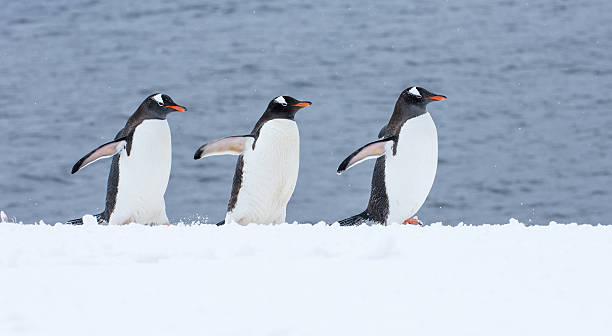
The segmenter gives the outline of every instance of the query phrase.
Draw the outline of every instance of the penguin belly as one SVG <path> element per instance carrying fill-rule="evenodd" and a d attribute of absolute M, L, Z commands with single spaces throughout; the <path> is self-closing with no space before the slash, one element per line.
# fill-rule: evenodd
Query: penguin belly
<path fill-rule="evenodd" d="M 392 143 L 386 149 L 385 182 L 389 205 L 389 210 L 386 223 L 402 223 L 407 219 L 414 216 L 424 203 L 434 182 L 437 168 L 438 154 L 437 132 L 435 124 L 429 112 L 420 116 L 410 119 L 404 123 L 400 131 L 395 155 L 393 155 Z"/>
<path fill-rule="evenodd" d="M 291 197 L 297 181 L 299 166 L 299 131 L 295 121 L 287 119 L 274 119 L 265 123 L 262 127 L 255 145 L 255 149 L 249 147 L 243 154 L 242 184 L 239 190 L 235 206 L 226 215 L 226 223 L 235 222 L 244 225 L 251 223 L 268 224 L 277 224 L 285 222 L 287 204 Z"/>
<path fill-rule="evenodd" d="M 131 151 L 128 157 L 126 148 L 122 151 L 118 162 L 119 168 L 118 185 L 115 206 L 109 218 L 109 224 L 127 224 L 133 222 L 144 224 L 163 224 L 168 223 L 165 207 L 164 195 L 168 184 L 171 166 L 171 138 L 169 126 L 166 120 L 144 120 L 135 130 L 133 135 Z"/>

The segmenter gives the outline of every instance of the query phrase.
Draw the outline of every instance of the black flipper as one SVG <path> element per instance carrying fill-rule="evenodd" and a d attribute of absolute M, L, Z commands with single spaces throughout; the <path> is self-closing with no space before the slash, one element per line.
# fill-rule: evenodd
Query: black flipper
<path fill-rule="evenodd" d="M 215 224 L 218 226 L 220 226 L 225 224 L 225 219 L 221 221 Z"/>
<path fill-rule="evenodd" d="M 355 226 L 363 224 L 371 220 L 369 217 L 368 213 L 369 212 L 365 211 L 361 213 L 345 219 L 338 221 L 341 227 L 342 226 Z"/>
<path fill-rule="evenodd" d="M 67 225 L 82 225 L 83 223 L 83 222 L 82 218 L 80 218 L 76 219 L 70 220 L 65 223 Z M 106 224 L 106 221 L 103 216 L 103 213 L 101 213 L 94 216 L 99 224 Z"/>

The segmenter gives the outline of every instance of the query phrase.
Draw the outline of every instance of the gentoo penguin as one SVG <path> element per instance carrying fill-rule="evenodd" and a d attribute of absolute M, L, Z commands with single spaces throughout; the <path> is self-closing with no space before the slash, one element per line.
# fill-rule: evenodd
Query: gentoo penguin
<path fill-rule="evenodd" d="M 426 107 L 430 102 L 446 100 L 445 96 L 434 94 L 420 87 L 410 87 L 402 92 L 397 100 L 393 113 L 388 123 L 379 133 L 379 140 L 369 143 L 351 154 L 338 167 L 337 173 L 339 174 L 359 163 L 369 159 L 377 158 L 372 179 L 370 200 L 367 209 L 362 213 L 340 221 L 340 225 L 357 225 L 367 222 L 386 224 L 396 223 L 409 224 L 419 224 L 418 220 L 413 217 L 424 203 L 432 186 L 436 173 L 438 157 L 437 129 Z"/>
<path fill-rule="evenodd" d="M 234 222 L 244 225 L 251 223 L 266 224 L 276 224 L 285 222 L 287 204 L 293 193 L 297 180 L 299 165 L 299 131 L 294 118 L 297 111 L 302 108 L 312 104 L 307 101 L 299 101 L 289 96 L 278 96 L 269 103 L 266 110 L 256 124 L 250 134 L 223 138 L 203 145 L 195 152 L 194 159 L 223 154 L 240 155 L 236 166 L 231 194 L 225 219 L 216 225 Z"/>
<path fill-rule="evenodd" d="M 119 131 L 114 140 L 100 146 L 79 160 L 72 168 L 72 175 L 84 167 L 100 159 L 113 156 L 107 187 L 106 206 L 105 211 L 95 216 L 99 223 L 118 224 L 126 224 L 132 222 L 144 224 L 167 224 L 168 220 L 165 209 L 164 196 L 168 182 L 171 166 L 171 136 L 169 126 L 166 118 L 169 113 L 177 111 L 186 111 L 185 107 L 177 105 L 168 95 L 157 93 L 146 98 L 128 120 L 124 128 Z M 82 219 L 74 219 L 67 224 L 82 224 Z"/>

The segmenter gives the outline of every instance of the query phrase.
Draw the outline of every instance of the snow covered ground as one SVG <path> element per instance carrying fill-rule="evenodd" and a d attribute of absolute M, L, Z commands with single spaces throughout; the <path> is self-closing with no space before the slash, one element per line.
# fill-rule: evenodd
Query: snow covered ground
<path fill-rule="evenodd" d="M 118 227 L 87 225 L 81 226 L 0 224 L 0 335 L 411 335 L 612 335 L 612 226 L 562 225 L 527 227 L 511 219 L 509 225 L 457 226 L 388 226 L 343 228 L 336 226 L 316 225 L 242 226 L 232 225 L 217 227 L 212 225 L 148 227 L 136 224 Z"/>

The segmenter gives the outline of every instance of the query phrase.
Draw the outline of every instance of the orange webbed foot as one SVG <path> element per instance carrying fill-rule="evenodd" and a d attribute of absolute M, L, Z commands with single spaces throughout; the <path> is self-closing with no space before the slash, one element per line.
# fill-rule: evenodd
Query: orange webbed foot
<path fill-rule="evenodd" d="M 420 221 L 416 218 L 409 218 L 402 222 L 402 224 L 407 225 L 405 224 L 418 225 L 422 225 L 422 222 Z"/>

